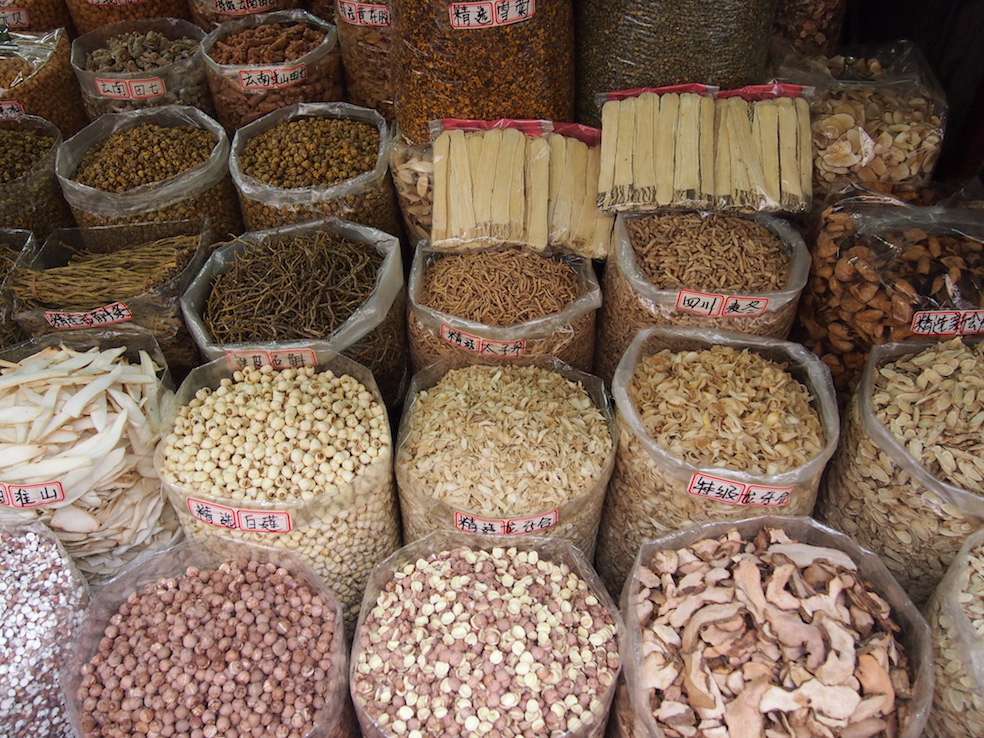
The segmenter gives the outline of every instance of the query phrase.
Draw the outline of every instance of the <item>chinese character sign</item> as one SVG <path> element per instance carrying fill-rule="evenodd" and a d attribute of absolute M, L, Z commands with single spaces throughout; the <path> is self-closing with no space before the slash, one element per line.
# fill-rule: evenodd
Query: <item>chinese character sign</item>
<path fill-rule="evenodd" d="M 492 0 L 487 2 L 450 3 L 449 8 L 449 16 L 452 27 L 456 29 L 471 29 L 486 28 L 511 24 L 527 20 L 535 14 L 535 0 Z"/>
<path fill-rule="evenodd" d="M 109 325 L 133 320 L 133 314 L 124 303 L 118 302 L 91 311 L 83 312 L 45 312 L 44 316 L 49 325 L 57 329 L 70 329 L 95 327 Z"/>
<path fill-rule="evenodd" d="M 4 24 L 13 29 L 21 29 L 30 27 L 30 15 L 27 9 L 23 8 L 0 8 L 0 24 Z"/>
<path fill-rule="evenodd" d="M 288 532 L 293 528 L 290 513 L 279 511 L 236 509 L 193 498 L 187 498 L 187 506 L 190 514 L 199 521 L 221 528 L 250 532 L 267 533 L 281 533 Z"/>
<path fill-rule="evenodd" d="M 340 0 L 337 4 L 337 17 L 353 25 L 384 27 L 388 27 L 391 22 L 389 8 L 383 5 L 358 3 Z"/>
<path fill-rule="evenodd" d="M 701 473 L 695 473 L 692 477 L 688 486 L 688 494 L 699 496 L 730 504 L 764 506 L 780 506 L 787 503 L 794 487 L 773 487 L 761 485 L 751 485 Z"/>
<path fill-rule="evenodd" d="M 467 513 L 455 512 L 453 522 L 454 528 L 464 532 L 498 536 L 535 534 L 540 533 L 556 525 L 558 521 L 558 514 L 556 509 L 539 515 L 508 519 L 485 519 Z"/>
<path fill-rule="evenodd" d="M 0 484 L 0 505 L 21 508 L 37 507 L 65 500 L 65 492 L 62 484 L 57 481 L 43 483 L 23 485 L 15 484 Z"/>
<path fill-rule="evenodd" d="M 446 342 L 460 349 L 483 356 L 496 357 L 519 357 L 526 354 L 526 342 L 524 338 L 512 341 L 496 341 L 463 332 L 446 324 L 441 324 L 441 338 Z"/>
<path fill-rule="evenodd" d="M 317 365 L 317 357 L 314 351 L 310 349 L 283 349 L 285 350 L 265 351 L 261 350 L 249 351 L 227 351 L 226 356 L 229 366 L 233 369 L 258 368 L 269 365 L 278 369 L 291 368 L 297 368 Z"/>
<path fill-rule="evenodd" d="M 758 317 L 765 313 L 769 304 L 769 298 L 750 296 L 729 296 L 721 294 L 707 293 L 688 290 L 680 290 L 677 297 L 676 306 L 677 311 L 701 315 L 709 317 L 742 318 Z"/>
<path fill-rule="evenodd" d="M 291 67 L 283 68 L 255 68 L 239 71 L 240 87 L 244 90 L 261 90 L 285 88 L 295 85 L 307 78 L 307 65 L 302 63 Z"/>
<path fill-rule="evenodd" d="M 24 116 L 24 111 L 22 106 L 19 102 L 13 101 L 0 101 L 0 119 L 5 119 L 18 118 Z"/>
<path fill-rule="evenodd" d="M 939 311 L 922 311 L 914 314 L 910 329 L 913 334 L 919 335 L 942 336 L 973 335 L 984 332 L 984 310 L 943 310 Z"/>

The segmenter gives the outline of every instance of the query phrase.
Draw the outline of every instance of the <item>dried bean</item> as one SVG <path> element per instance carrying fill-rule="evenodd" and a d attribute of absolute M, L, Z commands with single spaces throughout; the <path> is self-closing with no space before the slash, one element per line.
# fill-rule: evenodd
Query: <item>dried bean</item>
<path fill-rule="evenodd" d="M 366 5 L 342 0 L 342 13 L 337 16 L 338 35 L 345 72 L 348 99 L 354 104 L 375 109 L 388 119 L 394 118 L 394 98 L 393 73 L 390 61 L 394 35 L 389 5 L 390 0 L 378 0 L 374 4 Z"/>
<path fill-rule="evenodd" d="M 826 54 L 832 52 L 839 38 L 846 8 L 846 0 L 778 0 L 773 27 L 774 34 L 791 42 L 796 51 L 803 54 Z"/>
<path fill-rule="evenodd" d="M 188 4 L 183 0 L 143 0 L 137 3 L 130 0 L 104 0 L 97 2 L 90 0 L 65 0 L 79 34 L 87 33 L 108 24 L 126 20 L 169 17 L 187 20 L 189 16 Z"/>
<path fill-rule="evenodd" d="M 64 0 L 8 0 L 4 7 L 0 8 L 0 22 L 5 23 L 11 30 L 22 31 L 52 31 L 63 27 L 69 36 L 74 36 L 75 32 L 69 11 Z"/>

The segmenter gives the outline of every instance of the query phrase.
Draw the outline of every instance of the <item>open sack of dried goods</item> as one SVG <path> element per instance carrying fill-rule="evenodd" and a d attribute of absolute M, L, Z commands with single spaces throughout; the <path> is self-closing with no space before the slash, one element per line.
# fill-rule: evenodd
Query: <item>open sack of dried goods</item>
<path fill-rule="evenodd" d="M 837 409 L 829 373 L 816 357 L 798 344 L 761 337 L 706 329 L 652 328 L 640 331 L 623 356 L 613 380 L 618 438 L 615 466 L 602 521 L 596 562 L 611 592 L 618 592 L 641 543 L 698 522 L 754 517 L 767 508 L 775 515 L 808 515 L 812 511 L 824 466 L 836 448 L 838 437 Z"/>
<path fill-rule="evenodd" d="M 683 85 L 612 92 L 599 96 L 598 104 L 602 106 L 602 135 L 598 206 L 602 211 L 652 211 L 666 206 L 737 211 L 806 211 L 812 202 L 809 106 L 804 96 L 808 91 L 798 85 L 757 85 L 725 91 L 699 83 Z"/>
<path fill-rule="evenodd" d="M 802 54 L 824 54 L 833 53 L 839 39 L 845 16 L 847 0 L 777 0 L 773 28 L 773 35 L 788 41 L 796 51 Z"/>
<path fill-rule="evenodd" d="M 78 88 L 71 70 L 70 60 L 71 44 L 65 29 L 59 29 L 43 33 L 9 32 L 9 38 L 0 49 L 0 118 L 16 117 L 27 114 L 41 117 L 56 125 L 64 135 L 72 135 L 87 124 Z"/>
<path fill-rule="evenodd" d="M 91 121 L 103 114 L 170 104 L 186 105 L 198 108 L 211 115 L 213 108 L 204 69 L 201 42 L 205 35 L 201 29 L 187 21 L 174 18 L 134 19 L 110 24 L 75 39 L 72 45 L 71 63 L 81 91 L 87 114 Z"/>
<path fill-rule="evenodd" d="M 3 614 L 0 635 L 0 733 L 7 738 L 75 738 L 59 679 L 59 668 L 72 653 L 74 631 L 81 622 L 89 601 L 87 584 L 58 540 L 47 527 L 39 523 L 8 525 L 0 523 L 0 555 L 4 564 L 0 569 L 0 610 Z"/>
<path fill-rule="evenodd" d="M 784 221 L 763 214 L 750 218 L 705 212 L 620 215 L 616 222 L 613 251 L 606 268 L 596 356 L 596 374 L 609 383 L 627 346 L 641 328 L 660 325 L 688 325 L 728 330 L 785 339 L 794 321 L 799 296 L 808 276 L 810 257 L 800 235 Z"/>
<path fill-rule="evenodd" d="M 428 142 L 428 122 L 453 116 L 470 119 L 490 120 L 502 117 L 554 120 L 573 120 L 574 58 L 573 0 L 510 0 L 491 4 L 449 3 L 444 0 L 391 0 L 391 8 L 397 42 L 391 57 L 395 88 L 399 92 L 396 107 L 396 118 L 408 144 L 417 145 Z"/>
<path fill-rule="evenodd" d="M 4 275 L 3 279 L 23 249 L 35 243 L 33 235 L 30 231 L 13 229 L 0 229 L 0 275 Z M 8 290 L 0 289 L 0 351 L 25 339 L 23 332 L 11 315 L 12 303 Z"/>
<path fill-rule="evenodd" d="M 607 91 L 700 81 L 726 88 L 753 83 L 762 79 L 767 57 L 775 4 L 773 0 L 711 3 L 694 0 L 593 0 L 575 3 L 577 42 L 577 120 L 598 124 L 596 96 Z"/>
<path fill-rule="evenodd" d="M 50 31 L 62 28 L 71 36 L 75 35 L 72 20 L 64 0 L 16 0 L 6 4 L 0 11 L 0 21 L 7 25 L 9 29 L 19 31 Z"/>
<path fill-rule="evenodd" d="M 43 239 L 55 228 L 72 226 L 74 222 L 55 175 L 55 157 L 62 139 L 56 125 L 35 116 L 24 116 L 10 120 L 0 120 L 0 148 L 5 153 L 0 162 L 0 228 L 11 228 L 31 231 Z"/>
<path fill-rule="evenodd" d="M 396 235 L 400 233 L 399 217 L 392 183 L 388 175 L 390 133 L 386 121 L 375 111 L 343 103 L 298 103 L 271 113 L 239 130 L 234 138 L 229 165 L 237 188 L 248 230 L 260 230 L 334 215 Z M 305 158 L 309 165 L 300 169 L 292 163 L 299 157 Z"/>
<path fill-rule="evenodd" d="M 411 384 L 397 444 L 396 471 L 406 541 L 414 541 L 435 530 L 457 530 L 485 535 L 535 535 L 567 539 L 590 558 L 593 553 L 605 493 L 614 460 L 613 413 L 602 384 L 596 377 L 578 372 L 555 360 L 526 366 L 477 364 L 456 368 L 446 360 L 417 373 Z"/>
<path fill-rule="evenodd" d="M 242 232 L 241 220 L 228 170 L 229 141 L 220 125 L 196 108 L 169 105 L 102 116 L 59 147 L 55 167 L 64 194 L 79 225 L 92 226 L 168 221 L 208 217 L 217 238 Z"/>
<path fill-rule="evenodd" d="M 891 571 L 916 602 L 922 604 L 932 592 L 968 534 L 984 526 L 984 339 L 956 339 L 941 343 L 887 344 L 872 350 L 865 373 L 845 418 L 842 442 L 831 463 L 817 511 L 819 518 L 879 553 Z"/>
<path fill-rule="evenodd" d="M 373 572 L 362 606 L 352 654 L 350 688 L 364 737 L 385 738 L 457 735 L 546 736 L 553 738 L 602 738 L 621 662 L 616 641 L 624 627 L 617 609 L 583 555 L 565 541 L 532 537 L 485 537 L 438 531 L 399 550 Z"/>
<path fill-rule="evenodd" d="M 394 71 L 390 62 L 394 44 L 402 40 L 395 36 L 391 8 L 391 0 L 380 0 L 367 4 L 343 0 L 339 4 L 340 12 L 336 16 L 336 24 L 344 68 L 348 98 L 354 104 L 375 109 L 389 120 L 394 118 L 395 89 L 393 79 Z"/>
<path fill-rule="evenodd" d="M 260 735 L 293 738 L 352 738 L 357 735 L 347 696 L 347 652 L 341 609 L 335 595 L 294 554 L 239 543 L 220 553 L 188 542 L 144 558 L 92 593 L 92 604 L 78 632 L 71 655 L 61 665 L 61 675 L 76 734 L 81 738 L 106 738 L 123 735 L 247 736 Z"/>
<path fill-rule="evenodd" d="M 227 22 L 210 32 L 202 44 L 208 82 L 214 99 L 217 119 L 230 133 L 267 114 L 294 103 L 342 100 L 345 92 L 336 28 L 303 10 L 285 10 L 276 12 L 251 15 Z"/>
<path fill-rule="evenodd" d="M 933 692 L 932 651 L 927 623 L 875 554 L 808 518 L 761 517 L 739 522 L 702 524 L 642 546 L 621 597 L 622 610 L 626 623 L 622 644 L 627 690 L 619 693 L 614 712 L 614 738 L 679 738 L 699 735 L 738 738 L 825 736 L 845 738 L 920 738 L 929 711 Z"/>
<path fill-rule="evenodd" d="M 408 331 L 412 366 L 416 372 L 445 356 L 466 363 L 475 356 L 512 363 L 549 355 L 585 372 L 591 369 L 594 356 L 595 314 L 601 303 L 601 291 L 590 261 L 564 256 L 547 257 L 516 248 L 465 254 L 440 254 L 421 244 L 416 250 L 409 280 Z"/>
<path fill-rule="evenodd" d="M 175 516 L 161 497 L 160 482 L 153 466 L 153 455 L 160 431 L 161 406 L 169 394 L 165 363 L 152 336 L 141 328 L 116 328 L 112 330 L 76 332 L 66 335 L 46 335 L 15 346 L 0 353 L 0 417 L 3 421 L 0 446 L 0 523 L 40 521 L 49 524 L 90 582 L 110 578 L 146 549 L 156 550 L 171 544 L 180 534 Z"/>
<path fill-rule="evenodd" d="M 596 204 L 600 159 L 600 131 L 583 126 L 538 120 L 501 120 L 490 121 L 447 119 L 432 123 L 433 145 L 433 206 L 430 214 L 432 247 L 438 250 L 463 252 L 505 245 L 519 245 L 537 252 L 549 251 L 572 253 L 589 258 L 606 258 L 610 247 L 613 218 L 599 211 Z"/>
<path fill-rule="evenodd" d="M 375 229 L 332 218 L 249 234 L 216 249 L 182 298 L 183 309 L 191 334 L 207 361 L 225 357 L 239 368 L 269 363 L 279 366 L 311 365 L 317 353 L 338 352 L 355 359 L 371 371 L 386 403 L 391 407 L 401 399 L 405 384 L 407 361 L 405 312 L 406 302 L 400 244 L 396 238 Z"/>
<path fill-rule="evenodd" d="M 953 560 L 927 606 L 926 615 L 931 630 L 935 661 L 935 694 L 926 733 L 929 738 L 958 738 L 984 734 L 984 531 L 979 531 L 967 538 L 961 550 Z"/>
<path fill-rule="evenodd" d="M 402 217 L 405 231 L 412 246 L 431 237 L 434 191 L 434 173 L 433 148 L 429 142 L 416 146 L 408 145 L 400 133 L 399 128 L 395 126 L 390 154 L 390 170 Z"/>
<path fill-rule="evenodd" d="M 182 384 L 168 412 L 155 463 L 165 491 L 189 536 L 221 552 L 228 541 L 246 541 L 295 552 L 324 580 L 341 601 L 348 625 L 353 624 L 370 570 L 398 547 L 401 538 L 392 468 L 392 440 L 385 408 L 369 370 L 343 356 L 319 355 L 316 366 L 278 369 L 270 365 L 233 371 L 224 357 L 193 370 Z"/>
<path fill-rule="evenodd" d="M 79 34 L 85 34 L 109 24 L 135 19 L 168 18 L 188 19 L 189 15 L 188 4 L 183 0 L 141 0 L 137 2 L 130 0 L 100 0 L 96 3 L 89 0 L 64 0 L 71 14 L 75 26 Z"/>

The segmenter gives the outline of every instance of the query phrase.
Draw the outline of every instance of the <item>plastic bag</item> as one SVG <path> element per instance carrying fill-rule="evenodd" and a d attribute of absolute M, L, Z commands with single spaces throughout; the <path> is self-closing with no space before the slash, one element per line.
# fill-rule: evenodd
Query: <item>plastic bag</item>
<path fill-rule="evenodd" d="M 393 48 L 394 28 L 388 0 L 377 0 L 371 5 L 343 0 L 338 4 L 341 12 L 336 14 L 337 29 L 345 72 L 348 99 L 354 104 L 375 109 L 388 119 L 393 119 L 395 92 L 390 56 Z"/>
<path fill-rule="evenodd" d="M 206 79 L 200 43 L 205 35 L 201 29 L 187 21 L 174 18 L 156 18 L 117 22 L 101 27 L 74 40 L 72 46 L 71 63 L 80 88 L 87 115 L 91 121 L 104 113 L 115 113 L 156 106 L 174 104 L 195 107 L 210 115 L 215 115 Z M 185 59 L 144 71 L 128 72 L 86 71 L 86 59 L 92 52 L 108 48 L 109 39 L 125 34 L 156 32 L 171 41 L 194 38 L 199 44 L 193 54 Z"/>
<path fill-rule="evenodd" d="M 54 166 L 57 150 L 62 140 L 57 128 L 54 124 L 35 116 L 26 116 L 11 120 L 0 120 L 0 130 L 31 133 L 53 139 L 49 150 L 35 161 L 28 172 L 10 182 L 0 183 L 0 228 L 26 229 L 33 232 L 40 238 L 45 238 L 53 229 L 72 226 L 74 222 L 55 175 Z"/>
<path fill-rule="evenodd" d="M 433 148 L 429 143 L 416 146 L 407 144 L 396 127 L 394 131 L 392 146 L 390 152 L 390 170 L 403 220 L 405 231 L 412 245 L 429 239 L 432 227 L 434 165 L 433 156 Z"/>
<path fill-rule="evenodd" d="M 196 109 L 184 106 L 165 106 L 102 116 L 58 148 L 55 169 L 64 194 L 80 226 L 112 225 L 192 219 L 208 217 L 217 237 L 242 232 L 241 220 L 228 171 L 229 142 L 223 129 L 213 119 Z M 143 124 L 152 124 L 170 127 L 192 126 L 208 130 L 218 139 L 208 160 L 173 177 L 121 193 L 105 192 L 79 183 L 74 180 L 79 163 L 90 148 L 116 133 Z"/>
<path fill-rule="evenodd" d="M 347 708 L 347 656 L 345 635 L 340 606 L 335 595 L 315 573 L 298 557 L 288 552 L 244 543 L 228 543 L 214 549 L 198 544 L 186 542 L 139 560 L 92 593 L 92 605 L 86 613 L 69 657 L 61 666 L 61 678 L 73 724 L 79 735 L 90 735 L 83 727 L 82 704 L 78 695 L 84 669 L 98 652 L 108 627 L 129 599 L 164 580 L 172 580 L 186 576 L 189 569 L 203 571 L 217 569 L 224 563 L 240 559 L 273 564 L 286 570 L 322 600 L 333 615 L 335 627 L 329 648 L 330 665 L 321 679 L 329 685 L 325 698 L 325 705 L 312 716 L 312 729 L 302 734 L 304 738 L 350 738 L 356 735 L 345 723 Z M 208 662 L 208 668 L 232 680 L 236 673 L 231 663 L 217 662 L 202 647 L 199 656 Z M 294 695 L 305 693 L 305 687 L 311 690 L 311 675 L 293 677 L 294 686 L 290 688 L 281 683 L 285 690 Z M 201 719 L 198 708 L 213 710 L 212 727 L 220 711 L 203 693 L 192 713 Z M 231 606 L 234 598 L 222 593 L 213 593 L 212 598 Z M 165 706 L 146 719 L 159 721 L 173 706 Z M 136 719 L 135 711 L 122 710 L 121 725 Z M 233 695 L 226 693 L 217 701 L 224 706 L 232 703 Z M 202 600 L 198 606 L 214 611 L 216 604 Z M 162 633 L 146 625 L 149 638 L 159 637 Z M 176 664 L 177 668 L 187 675 L 186 668 Z M 233 595 L 242 603 L 241 594 L 237 592 Z M 136 613 L 130 613 L 125 619 L 132 620 Z M 240 643 L 250 642 L 244 635 Z"/>
<path fill-rule="evenodd" d="M 25 339 L 21 328 L 13 319 L 11 313 L 11 300 L 8 291 L 3 289 L 6 276 L 22 249 L 34 244 L 34 238 L 32 233 L 26 230 L 0 229 L 0 351 Z"/>
<path fill-rule="evenodd" d="M 929 738 L 959 738 L 984 734 L 984 638 L 981 634 L 980 606 L 984 552 L 984 529 L 967 538 L 927 606 L 926 617 L 931 630 L 935 661 L 935 693 L 926 733 Z"/>
<path fill-rule="evenodd" d="M 521 552 L 536 552 L 541 560 L 568 567 L 572 574 L 585 582 L 593 595 L 615 621 L 617 633 L 621 634 L 625 630 L 617 607 L 585 557 L 568 542 L 531 536 L 501 537 L 480 536 L 448 531 L 437 531 L 400 549 L 376 567 L 369 580 L 363 599 L 351 655 L 350 674 L 350 688 L 364 738 L 390 738 L 400 734 L 376 721 L 366 711 L 356 687 L 357 676 L 361 655 L 366 649 L 367 641 L 377 634 L 367 630 L 365 623 L 386 585 L 406 567 L 428 557 L 463 547 L 475 551 L 494 552 L 498 549 L 514 548 Z M 596 696 L 605 710 L 604 715 L 594 715 L 584 709 L 585 724 L 577 730 L 569 732 L 558 729 L 548 733 L 555 738 L 600 738 L 604 737 L 608 711 L 617 683 L 616 677 L 603 693 L 587 695 Z M 480 685 L 475 687 L 472 700 L 483 704 L 487 691 Z M 434 652 L 420 656 L 429 661 L 436 659 Z M 441 730 L 425 735 L 444 735 Z M 558 695 L 561 701 L 570 695 Z M 490 634 L 496 630 L 490 626 Z"/>
<path fill-rule="evenodd" d="M 374 111 L 342 103 L 299 103 L 269 114 L 239 130 L 234 138 L 229 164 L 249 230 L 261 230 L 333 215 L 379 229 L 391 235 L 399 235 L 399 221 L 392 183 L 387 175 L 390 137 L 386 121 Z M 283 122 L 310 117 L 319 117 L 365 121 L 379 130 L 380 146 L 374 169 L 333 185 L 296 188 L 280 188 L 258 180 L 243 171 L 241 159 L 244 148 L 251 139 Z"/>
<path fill-rule="evenodd" d="M 843 49 L 846 55 L 829 59 L 789 56 L 781 64 L 777 74 L 780 80 L 814 86 L 815 94 L 810 104 L 813 136 L 814 189 L 819 195 L 828 192 L 844 179 L 862 182 L 921 184 L 929 180 L 941 149 L 947 109 L 943 91 L 917 47 L 906 40 L 880 46 Z"/>
<path fill-rule="evenodd" d="M 347 628 L 354 623 L 365 584 L 373 567 L 397 548 L 400 541 L 399 521 L 392 467 L 392 445 L 388 444 L 347 484 L 324 489 L 308 501 L 238 501 L 170 483 L 164 464 L 164 444 L 160 444 L 155 457 L 155 464 L 165 495 L 177 513 L 183 528 L 190 539 L 205 541 L 210 547 L 224 541 L 246 541 L 295 552 L 326 582 L 342 603 Z M 164 417 L 163 428 L 172 430 L 176 413 L 190 402 L 202 387 L 216 388 L 222 379 L 232 377 L 236 369 L 224 358 L 201 366 L 192 371 L 181 385 Z M 382 400 L 372 374 L 364 367 L 342 356 L 309 352 L 301 361 L 314 361 L 318 371 L 330 370 L 356 378 L 381 405 Z M 275 526 L 269 532 L 261 526 L 264 519 L 274 520 Z M 288 355 L 282 366 L 295 366 Z M 231 515 L 231 523 L 222 522 L 225 515 Z M 389 439 L 388 426 L 380 431 Z"/>
<path fill-rule="evenodd" d="M 43 523 L 13 526 L 0 525 L 0 548 L 4 565 L 0 571 L 0 609 L 3 613 L 4 640 L 0 645 L 0 688 L 4 696 L 4 708 L 0 716 L 0 733 L 7 738 L 35 738 L 42 729 L 45 738 L 72 738 L 74 734 L 58 677 L 59 668 L 72 653 L 75 631 L 82 621 L 89 600 L 87 584 L 56 537 Z"/>
<path fill-rule="evenodd" d="M 70 302 L 56 305 L 42 303 L 32 297 L 28 288 L 14 293 L 13 316 L 30 337 L 80 328 L 131 322 L 149 330 L 158 342 L 172 372 L 183 374 L 198 364 L 198 356 L 180 313 L 178 299 L 207 258 L 212 238 L 206 221 L 191 221 L 82 229 L 58 229 L 41 244 L 26 248 L 8 276 L 7 289 L 12 290 L 10 280 L 18 279 L 26 285 L 31 284 L 31 275 L 67 265 L 81 252 L 92 254 L 116 253 L 169 238 L 184 236 L 194 238 L 189 251 L 181 252 L 188 258 L 183 268 L 161 283 L 149 285 L 139 294 L 128 295 L 110 304 L 90 303 L 83 305 L 85 287 L 80 285 L 82 293 L 64 297 Z"/>
<path fill-rule="evenodd" d="M 138 3 L 131 0 L 103 0 L 99 3 L 88 0 L 65 0 L 79 34 L 85 34 L 111 23 L 128 20 L 167 17 L 187 20 L 189 16 L 188 5 L 184 0 L 142 0 Z"/>
<path fill-rule="evenodd" d="M 594 125 L 600 122 L 595 102 L 595 95 L 612 90 L 700 81 L 725 88 L 758 82 L 764 74 L 776 0 L 752 0 L 748 2 L 707 3 L 695 0 L 592 0 L 577 3 L 577 120 Z"/>
<path fill-rule="evenodd" d="M 314 15 L 330 23 L 335 23 L 336 8 L 336 4 L 335 0 L 308 0 L 305 4 L 308 11 Z"/>
<path fill-rule="evenodd" d="M 811 514 L 824 468 L 837 446 L 839 429 L 836 403 L 829 373 L 812 353 L 794 343 L 763 337 L 705 329 L 675 328 L 651 328 L 640 331 L 623 355 L 612 383 L 619 443 L 598 541 L 597 567 L 613 593 L 619 591 L 640 543 L 669 533 L 687 525 L 712 520 L 736 520 L 759 515 L 765 506 L 786 517 Z M 806 387 L 822 428 L 822 450 L 799 467 L 774 475 L 753 474 L 726 466 L 697 466 L 660 447 L 645 428 L 642 412 L 630 397 L 629 390 L 639 361 L 662 350 L 697 351 L 724 345 L 739 351 L 747 349 L 784 366 L 786 372 Z"/>
<path fill-rule="evenodd" d="M 872 401 L 875 376 L 884 364 L 921 351 L 932 345 L 928 343 L 896 344 L 889 343 L 872 348 L 861 383 L 853 397 L 844 424 L 841 445 L 830 464 L 816 512 L 818 519 L 844 532 L 878 552 L 894 575 L 917 603 L 922 604 L 931 594 L 967 536 L 984 525 L 984 496 L 941 481 L 928 472 L 876 416 Z M 975 345 L 982 339 L 966 340 Z"/>
<path fill-rule="evenodd" d="M 586 479 L 583 472 L 564 475 L 581 481 L 541 485 L 538 494 L 549 499 L 545 503 L 530 496 L 522 500 L 523 508 L 507 509 L 488 500 L 489 509 L 497 507 L 495 511 L 467 509 L 446 500 L 451 493 L 446 483 L 441 499 L 434 495 L 436 481 L 450 482 L 455 478 L 463 488 L 481 486 L 473 472 L 466 480 L 460 472 L 439 479 L 447 471 L 440 468 L 428 469 L 436 478 L 425 476 L 408 448 L 412 435 L 416 436 L 415 444 L 426 449 L 432 445 L 425 429 L 415 428 L 420 418 L 414 414 L 419 393 L 434 388 L 454 366 L 446 359 L 416 374 L 411 383 L 398 437 L 395 467 L 404 528 L 404 539 L 410 543 L 435 530 L 456 530 L 494 535 L 509 531 L 514 535 L 531 534 L 567 540 L 592 559 L 606 489 L 614 462 L 616 441 L 614 434 L 613 412 L 602 382 L 596 377 L 574 370 L 557 360 L 540 361 L 535 364 L 578 384 L 589 396 L 595 408 L 604 416 L 611 441 L 610 451 L 597 468 L 597 474 Z M 575 441 L 578 437 L 561 426 L 548 432 Z M 468 466 L 469 451 L 463 448 L 453 466 Z M 543 422 L 523 422 L 527 433 L 535 433 L 534 428 L 548 425 L 545 418 Z M 563 489 L 564 495 L 576 494 L 558 502 L 555 487 Z M 480 480 L 490 487 L 498 486 L 494 476 Z M 481 444 L 477 442 L 474 447 L 484 456 Z M 570 463 L 558 462 L 563 469 Z M 499 420 L 497 424 L 506 425 L 506 420 Z"/>
<path fill-rule="evenodd" d="M 785 222 L 766 215 L 755 215 L 751 220 L 764 226 L 781 239 L 789 254 L 789 264 L 781 289 L 768 292 L 720 293 L 705 292 L 699 284 L 688 285 L 687 289 L 656 289 L 639 265 L 626 225 L 626 215 L 620 215 L 616 221 L 613 255 L 606 268 L 596 356 L 596 374 L 609 383 L 626 348 L 640 329 L 660 325 L 685 325 L 727 330 L 781 339 L 786 339 L 792 326 L 799 297 L 808 277 L 810 257 L 801 236 Z"/>
<path fill-rule="evenodd" d="M 187 0 L 192 20 L 207 33 L 224 23 L 231 22 L 248 15 L 298 8 L 302 4 L 300 0 Z"/>
<path fill-rule="evenodd" d="M 72 135 L 85 126 L 87 122 L 78 88 L 70 64 L 71 44 L 64 28 L 44 33 L 9 33 L 9 42 L 0 47 L 0 118 L 18 117 L 26 114 L 39 116 L 55 124 L 64 136 Z"/>
<path fill-rule="evenodd" d="M 804 54 L 828 54 L 833 52 L 840 35 L 847 4 L 846 0 L 778 0 L 773 27 L 773 34 L 790 42 L 797 52 Z"/>
<path fill-rule="evenodd" d="M 930 711 L 933 690 L 932 649 L 929 630 L 925 620 L 876 554 L 860 546 L 849 538 L 806 517 L 781 517 L 763 516 L 735 522 L 710 522 L 694 526 L 642 545 L 636 557 L 621 597 L 621 604 L 626 623 L 620 650 L 626 655 L 623 672 L 627 687 L 615 708 L 616 714 L 626 717 L 634 714 L 634 732 L 624 734 L 648 738 L 663 738 L 664 734 L 654 717 L 650 704 L 651 691 L 642 684 L 643 637 L 635 599 L 640 587 L 639 568 L 659 551 L 678 551 L 703 540 L 719 538 L 735 528 L 744 541 L 751 540 L 764 528 L 782 529 L 792 540 L 805 544 L 833 549 L 845 553 L 856 565 L 861 579 L 891 606 L 893 618 L 901 627 L 901 633 L 897 638 L 905 648 L 913 675 L 908 720 L 899 727 L 898 738 L 920 738 Z M 629 704 L 622 703 L 623 695 Z"/>
<path fill-rule="evenodd" d="M 63 27 L 70 37 L 75 35 L 72 19 L 64 0 L 15 0 L 6 7 L 0 9 L 0 23 L 6 24 L 9 29 L 19 31 L 51 31 Z"/>
<path fill-rule="evenodd" d="M 403 40 L 394 47 L 393 62 L 395 89 L 399 90 L 396 115 L 400 128 L 410 145 L 428 142 L 428 122 L 454 116 L 467 119 L 492 120 L 502 117 L 553 120 L 573 120 L 574 50 L 572 0 L 512 0 L 495 4 L 449 3 L 444 0 L 393 0 L 391 5 L 396 37 Z"/>
<path fill-rule="evenodd" d="M 341 56 L 336 28 L 303 10 L 293 9 L 247 16 L 224 23 L 210 32 L 202 44 L 207 79 L 212 92 L 219 122 L 223 124 L 230 134 L 269 113 L 297 103 L 317 103 L 344 99 Z M 262 26 L 271 24 L 302 25 L 325 34 L 323 40 L 317 47 L 297 58 L 281 62 L 261 63 L 220 64 L 212 56 L 217 43 L 233 35 Z M 275 49 L 271 52 L 279 58 L 283 52 Z M 250 49 L 251 54 L 263 52 Z"/>
<path fill-rule="evenodd" d="M 388 406 L 394 407 L 402 397 L 407 364 L 405 311 L 406 306 L 401 249 L 397 239 L 375 229 L 332 218 L 246 234 L 235 241 L 216 249 L 191 283 L 180 302 L 190 331 L 203 356 L 208 360 L 226 357 L 251 361 L 253 354 L 271 351 L 305 350 L 312 349 L 319 353 L 338 352 L 362 364 L 371 371 Z M 385 257 L 376 276 L 376 285 L 372 293 L 353 315 L 322 341 L 290 340 L 271 345 L 255 343 L 218 344 L 211 335 L 203 317 L 215 277 L 227 270 L 240 254 L 249 249 L 251 244 L 263 243 L 270 239 L 288 240 L 296 237 L 311 236 L 322 231 L 336 233 L 353 242 L 362 243 Z"/>
<path fill-rule="evenodd" d="M 601 304 L 601 290 L 590 262 L 574 257 L 556 257 L 576 271 L 581 289 L 578 298 L 556 313 L 522 323 L 506 326 L 491 326 L 439 312 L 422 303 L 425 271 L 437 260 L 445 257 L 423 244 L 416 249 L 410 273 L 408 289 L 409 295 L 408 328 L 411 363 L 416 372 L 443 357 L 457 357 L 457 361 L 468 364 L 474 355 L 515 363 L 541 356 L 552 356 L 582 371 L 590 370 L 594 357 L 595 315 Z"/>

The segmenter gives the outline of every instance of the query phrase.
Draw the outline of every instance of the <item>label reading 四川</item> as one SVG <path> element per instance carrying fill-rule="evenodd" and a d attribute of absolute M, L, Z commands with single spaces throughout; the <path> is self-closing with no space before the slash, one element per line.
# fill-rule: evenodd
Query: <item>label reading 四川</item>
<path fill-rule="evenodd" d="M 750 296 L 738 296 L 710 293 L 706 293 L 684 289 L 678 292 L 676 303 L 676 309 L 681 312 L 686 312 L 711 317 L 739 318 L 748 317 L 757 317 L 765 313 L 769 303 L 769 298 Z"/>

